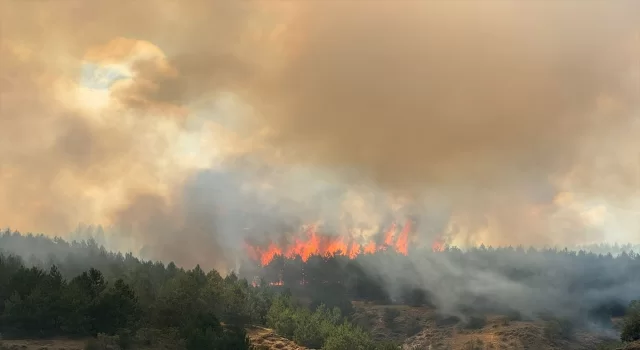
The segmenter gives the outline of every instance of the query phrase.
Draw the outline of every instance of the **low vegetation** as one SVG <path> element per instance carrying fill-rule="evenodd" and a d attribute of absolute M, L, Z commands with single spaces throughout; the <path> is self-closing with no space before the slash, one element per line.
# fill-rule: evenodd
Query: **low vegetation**
<path fill-rule="evenodd" d="M 338 350 L 343 349 L 398 349 L 398 346 L 391 344 L 381 344 L 373 340 L 370 335 L 360 328 L 346 321 L 337 307 L 330 310 L 321 304 L 313 313 L 307 309 L 296 304 L 290 295 L 285 294 L 275 297 L 267 315 L 267 326 L 273 328 L 281 335 L 309 348 L 318 348 Z"/>
<path fill-rule="evenodd" d="M 571 340 L 574 335 L 574 326 L 569 320 L 563 319 L 552 319 L 547 321 L 544 329 L 544 334 L 548 339 L 552 341 L 557 340 Z"/>
<path fill-rule="evenodd" d="M 621 340 L 630 342 L 640 340 L 640 300 L 635 300 L 637 301 L 632 301 L 626 313 L 621 333 Z"/>

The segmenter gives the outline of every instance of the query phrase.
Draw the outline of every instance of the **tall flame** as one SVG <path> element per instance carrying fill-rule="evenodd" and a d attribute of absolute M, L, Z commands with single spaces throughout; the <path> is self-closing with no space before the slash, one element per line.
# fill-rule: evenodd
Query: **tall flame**
<path fill-rule="evenodd" d="M 411 230 L 411 221 L 408 220 L 404 226 L 395 244 L 396 251 L 404 255 L 408 255 L 408 244 L 409 234 Z"/>
<path fill-rule="evenodd" d="M 288 258 L 300 257 L 302 261 L 306 262 L 310 257 L 315 255 L 324 257 L 343 256 L 353 259 L 362 254 L 372 254 L 376 252 L 392 249 L 401 254 L 408 255 L 408 250 L 409 236 L 412 229 L 412 224 L 410 220 L 407 220 L 398 234 L 398 226 L 395 222 L 384 233 L 382 243 L 378 244 L 374 239 L 367 242 L 361 243 L 352 238 L 340 236 L 331 236 L 318 234 L 318 225 L 310 225 L 294 238 L 292 242 L 284 246 L 279 246 L 271 241 L 266 247 L 247 244 L 246 247 L 250 257 L 263 265 L 267 265 L 277 256 L 282 256 Z"/>
<path fill-rule="evenodd" d="M 396 232 L 396 225 L 394 222 L 391 226 L 391 228 L 386 232 L 384 242 L 387 246 L 392 246 L 393 244 L 393 239 Z"/>

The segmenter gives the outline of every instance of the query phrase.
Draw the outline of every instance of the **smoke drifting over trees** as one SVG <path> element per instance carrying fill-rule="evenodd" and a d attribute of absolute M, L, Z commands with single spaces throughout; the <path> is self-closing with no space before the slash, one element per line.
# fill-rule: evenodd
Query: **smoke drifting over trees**
<path fill-rule="evenodd" d="M 532 319 L 550 311 L 556 316 L 605 327 L 602 322 L 638 297 L 640 270 L 638 254 L 629 252 L 615 256 L 541 248 L 617 241 L 640 243 L 640 1 L 485 2 L 416 1 L 388 2 L 105 1 L 69 1 L 0 1 L 0 226 L 64 237 L 99 237 L 108 248 L 178 265 L 210 268 L 261 277 L 308 296 L 309 291 L 331 291 L 311 296 L 314 302 L 338 307 L 348 316 L 351 298 L 433 304 L 441 313 L 466 319 L 485 311 L 515 312 Z M 161 264 L 133 263 L 133 255 L 110 254 L 96 245 L 2 235 L 0 249 L 37 256 L 24 262 L 48 269 L 51 262 L 62 261 L 61 272 L 70 279 L 82 273 L 88 261 L 109 278 L 121 275 L 126 263 L 167 272 Z M 298 250 L 301 227 L 320 227 L 318 242 L 341 242 L 349 252 L 366 252 L 367 242 L 386 243 L 396 248 L 348 257 L 316 249 Z M 293 251 L 288 260 L 274 254 L 264 267 L 251 259 L 272 246 L 278 252 Z M 212 279 L 248 297 L 253 289 L 243 281 L 220 282 L 215 273 Z M 401 225 L 410 219 L 417 224 L 387 240 L 385 234 L 392 223 Z M 144 293 L 143 276 L 132 274 L 125 279 L 136 293 Z M 536 246 L 530 251 L 514 248 L 475 248 L 483 242 L 487 246 Z M 296 313 L 295 307 L 282 301 L 282 315 Z M 433 244 L 464 247 L 432 252 Z M 179 272 L 196 281 L 204 272 Z M 344 334 L 370 339 L 348 328 Z"/>
<path fill-rule="evenodd" d="M 357 231 L 364 241 L 390 223 L 412 215 L 424 222 L 409 243 L 426 245 L 443 238 L 457 245 L 491 244 L 558 245 L 637 240 L 638 222 L 638 104 L 640 96 L 640 9 L 637 1 L 527 3 L 512 1 L 484 3 L 415 2 L 366 4 L 339 2 L 213 2 L 97 1 L 33 2 L 3 1 L 0 82 L 0 224 L 27 231 L 67 236 L 79 223 L 103 225 L 117 249 L 143 251 L 150 258 L 231 269 L 245 256 L 244 239 L 275 241 L 307 224 L 322 222 L 338 234 Z"/>
<path fill-rule="evenodd" d="M 329 346 L 343 337 L 351 337 L 374 348 L 370 334 L 344 320 L 355 322 L 353 300 L 379 304 L 403 304 L 435 310 L 435 325 L 448 322 L 467 328 L 481 328 L 487 315 L 506 315 L 512 320 L 548 322 L 547 337 L 569 337 L 578 330 L 601 336 L 614 337 L 616 333 L 611 318 L 626 315 L 621 336 L 626 342 L 639 339 L 637 302 L 640 279 L 638 253 L 624 251 L 616 256 L 565 250 L 481 247 L 464 252 L 450 247 L 439 252 L 413 251 L 407 256 L 392 252 L 376 252 L 351 260 L 343 256 L 328 257 L 312 256 L 306 261 L 277 257 L 266 266 L 244 265 L 240 271 L 224 277 L 214 270 L 206 274 L 199 266 L 187 271 L 171 263 L 167 265 L 140 260 L 130 254 L 112 253 L 92 242 L 69 242 L 59 239 L 5 232 L 0 237 L 3 250 L 0 254 L 0 302 L 0 331 L 9 336 L 93 335 L 97 333 L 118 334 L 124 341 L 175 344 L 176 348 L 199 349 L 206 343 L 215 350 L 217 342 L 247 343 L 239 326 L 266 325 L 302 345 L 345 350 L 344 345 Z M 384 316 L 383 321 L 392 324 L 397 311 Z M 207 338 L 198 333 L 209 328 L 211 332 Z M 219 321 L 225 322 L 227 331 L 223 331 Z M 112 310 L 105 316 L 99 316 L 107 309 Z"/>

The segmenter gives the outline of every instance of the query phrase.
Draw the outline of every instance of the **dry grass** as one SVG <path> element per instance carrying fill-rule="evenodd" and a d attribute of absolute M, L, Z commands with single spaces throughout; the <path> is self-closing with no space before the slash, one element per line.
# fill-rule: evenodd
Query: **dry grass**
<path fill-rule="evenodd" d="M 85 346 L 87 339 L 76 340 L 62 339 L 50 339 L 48 340 L 4 340 L 0 341 L 0 350 L 83 350 Z M 274 331 L 270 329 L 259 327 L 252 327 L 247 329 L 247 333 L 257 350 L 306 350 L 306 348 L 298 345 L 292 341 L 276 335 Z"/>
<path fill-rule="evenodd" d="M 7 349 L 14 350 L 83 350 L 86 340 L 53 339 L 47 340 L 2 340 L 0 349 L 3 350 Z"/>
<path fill-rule="evenodd" d="M 621 349 L 626 350 L 640 350 L 640 341 L 636 341 L 636 342 L 629 343 L 622 347 L 621 348 Z"/>
<path fill-rule="evenodd" d="M 246 329 L 253 346 L 254 345 L 258 350 L 270 350 L 274 349 L 285 350 L 305 350 L 306 348 L 298 345 L 294 342 L 285 338 L 279 336 L 271 329 L 255 326 Z"/>

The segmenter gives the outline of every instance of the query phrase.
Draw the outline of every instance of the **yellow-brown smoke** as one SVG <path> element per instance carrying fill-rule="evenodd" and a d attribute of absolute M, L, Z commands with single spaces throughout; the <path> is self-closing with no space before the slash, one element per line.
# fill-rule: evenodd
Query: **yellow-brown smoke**
<path fill-rule="evenodd" d="M 441 203 L 448 213 L 432 234 L 457 236 L 458 242 L 482 240 L 496 244 L 575 243 L 604 237 L 585 228 L 607 215 L 601 204 L 581 204 L 586 199 L 612 202 L 628 208 L 639 180 L 640 8 L 638 1 L 486 2 L 255 2 L 195 1 L 72 1 L 56 2 L 2 1 L 0 61 L 0 223 L 25 231 L 65 234 L 81 222 L 125 227 L 158 258 L 176 259 L 188 264 L 218 259 L 223 253 L 207 208 L 194 211 L 185 198 L 183 188 L 198 171 L 222 164 L 237 168 L 239 159 L 258 159 L 272 181 L 292 187 L 272 169 L 286 167 L 340 169 L 341 181 L 366 183 L 396 195 L 411 196 L 417 210 L 432 211 Z M 79 84 L 87 64 L 123 66 L 129 77 L 98 91 Z M 223 111 L 236 128 L 203 117 L 224 94 L 231 94 L 250 112 Z M 561 193 L 574 193 L 568 201 Z"/>

